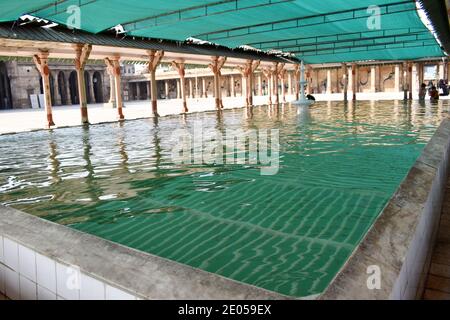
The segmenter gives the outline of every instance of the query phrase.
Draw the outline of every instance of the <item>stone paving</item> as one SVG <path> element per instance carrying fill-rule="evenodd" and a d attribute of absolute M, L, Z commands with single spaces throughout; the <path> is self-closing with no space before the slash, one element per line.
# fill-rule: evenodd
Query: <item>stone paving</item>
<path fill-rule="evenodd" d="M 45 129 L 46 119 L 46 115 L 44 109 L 15 109 L 13 110 L 4 110 L 0 111 L 0 134 L 4 134 Z M 81 116 L 78 104 L 71 106 L 57 106 L 53 107 L 53 118 L 57 127 L 78 126 L 81 122 Z M 106 122 L 113 122 L 117 121 L 117 110 L 108 106 L 107 104 L 90 104 L 88 108 L 90 124 L 94 124 Z M 151 109 L 151 103 L 148 99 L 147 101 L 139 101 L 125 102 L 124 114 L 126 120 L 153 117 Z M 174 115 L 182 113 L 182 100 L 175 99 L 158 101 L 158 111 L 160 116 Z M 188 99 L 188 105 L 190 113 L 206 111 L 213 111 L 215 108 L 214 98 L 201 98 L 197 99 Z M 358 99 L 363 100 L 388 100 L 403 99 L 403 93 L 358 93 Z M 226 109 L 244 107 L 244 98 L 240 96 L 236 97 L 227 97 L 223 99 L 223 103 Z M 315 96 L 318 101 L 342 101 L 342 94 L 319 94 Z M 266 104 L 268 100 L 268 96 L 255 96 L 254 101 L 255 105 L 262 105 Z M 293 100 L 295 96 L 286 96 L 286 101 L 289 102 Z"/>

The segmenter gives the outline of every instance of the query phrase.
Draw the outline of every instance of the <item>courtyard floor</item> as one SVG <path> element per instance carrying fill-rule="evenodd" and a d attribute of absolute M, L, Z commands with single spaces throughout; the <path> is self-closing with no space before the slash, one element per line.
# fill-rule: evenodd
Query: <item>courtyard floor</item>
<path fill-rule="evenodd" d="M 46 115 L 43 109 L 17 109 L 0 111 L 0 134 L 7 134 L 45 129 L 46 119 Z M 57 127 L 79 126 L 81 117 L 78 104 L 71 106 L 57 106 L 53 107 L 53 118 Z M 89 120 L 91 124 L 117 121 L 117 110 L 105 104 L 91 104 L 88 106 L 89 114 Z M 152 117 L 151 103 L 148 99 L 147 101 L 130 101 L 124 103 L 125 107 L 123 111 L 126 120 Z M 178 99 L 158 100 L 158 111 L 161 116 L 180 114 L 182 109 L 182 101 Z M 213 111 L 215 108 L 214 98 L 201 98 L 197 99 L 188 99 L 189 113 L 207 111 Z M 403 99 L 403 93 L 358 93 L 358 99 L 363 100 L 388 100 Z M 240 96 L 236 97 L 225 97 L 223 101 L 225 109 L 238 108 L 244 107 L 244 98 Z M 337 101 L 342 100 L 342 94 L 319 94 L 315 96 L 318 101 Z M 268 96 L 254 96 L 254 105 L 262 105 L 267 103 Z M 293 101 L 294 96 L 286 96 L 287 102 Z"/>

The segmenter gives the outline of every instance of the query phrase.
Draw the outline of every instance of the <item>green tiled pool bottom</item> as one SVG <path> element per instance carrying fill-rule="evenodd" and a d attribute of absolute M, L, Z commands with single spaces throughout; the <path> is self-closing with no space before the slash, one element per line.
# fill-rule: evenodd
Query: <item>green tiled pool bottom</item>
<path fill-rule="evenodd" d="M 356 247 L 408 172 L 445 115 L 442 105 L 405 105 L 401 102 L 359 102 L 355 105 L 338 103 L 318 103 L 308 112 L 299 112 L 296 107 L 288 105 L 278 108 L 256 107 L 252 115 L 241 109 L 226 111 L 221 114 L 215 112 L 163 118 L 156 122 L 152 119 L 102 125 L 37 132 L 0 137 L 0 202 L 32 214 L 127 246 L 246 283 L 291 296 L 300 297 L 322 293 Z M 257 165 L 177 165 L 172 162 L 173 141 L 170 137 L 176 128 L 193 126 L 200 121 L 206 133 L 216 128 L 224 133 L 227 129 L 280 129 L 280 170 L 275 176 L 262 176 Z"/>

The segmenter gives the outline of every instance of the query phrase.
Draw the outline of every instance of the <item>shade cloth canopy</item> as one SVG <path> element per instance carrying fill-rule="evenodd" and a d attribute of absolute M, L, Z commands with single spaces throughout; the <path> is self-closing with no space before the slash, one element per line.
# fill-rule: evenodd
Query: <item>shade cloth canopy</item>
<path fill-rule="evenodd" d="M 411 0 L 229 0 L 188 0 L 178 1 L 156 0 L 63 0 L 57 1 L 35 0 L 1 0 L 0 21 L 9 21 L 18 19 L 22 14 L 28 14 L 71 27 L 94 33 L 98 33 L 121 24 L 127 35 L 183 41 L 191 37 L 234 48 L 243 45 L 247 45 L 263 50 L 278 50 L 292 53 L 307 63 L 349 62 L 371 60 L 410 60 L 424 58 L 441 57 L 445 55 L 435 38 L 421 20 L 417 11 L 416 2 Z"/>

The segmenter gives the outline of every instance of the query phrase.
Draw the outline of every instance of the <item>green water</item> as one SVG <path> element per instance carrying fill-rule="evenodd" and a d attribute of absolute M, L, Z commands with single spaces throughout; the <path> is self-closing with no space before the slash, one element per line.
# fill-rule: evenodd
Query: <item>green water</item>
<path fill-rule="evenodd" d="M 92 126 L 88 128 L 72 128 L 5 136 L 0 136 L 0 202 L 38 216 L 121 244 L 240 281 L 292 296 L 300 297 L 322 292 L 343 265 L 381 211 L 417 158 L 446 113 L 447 105 L 405 105 L 401 102 L 362 102 L 347 106 L 341 103 L 317 103 L 310 111 L 299 114 L 297 108 L 289 105 L 278 108 L 256 107 L 252 115 L 241 109 L 237 110 L 162 118 L 156 123 L 151 119 Z M 280 167 L 277 175 L 262 177 L 259 165 L 175 165 L 172 161 L 173 142 L 170 138 L 175 129 L 182 127 L 190 128 L 200 120 L 205 130 L 248 129 L 280 129 Z"/>

